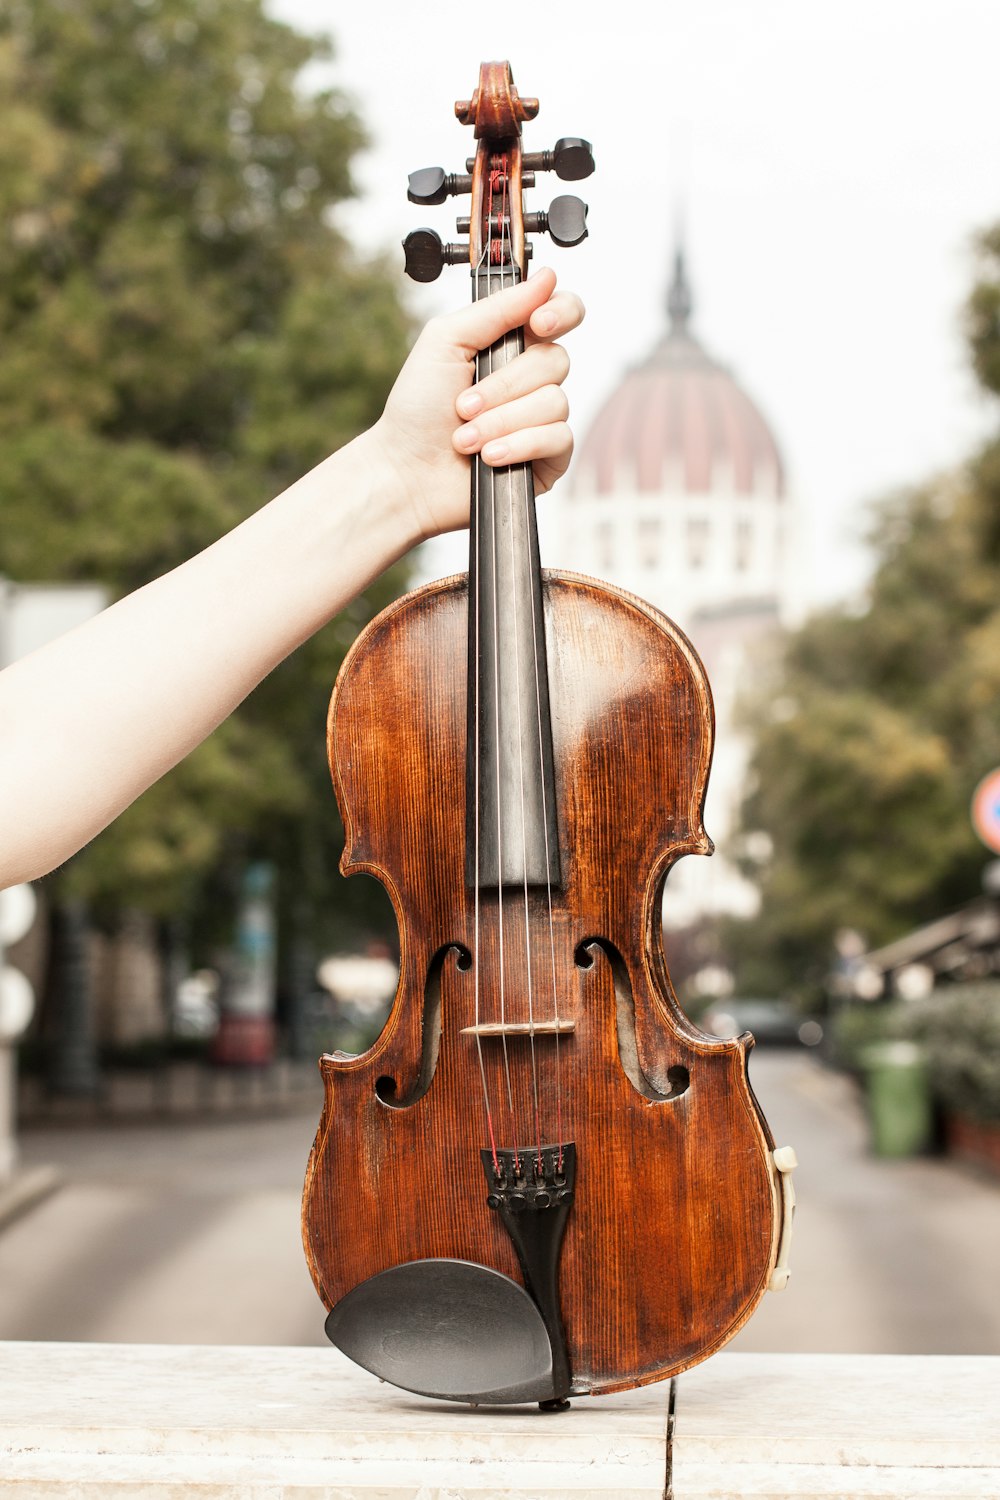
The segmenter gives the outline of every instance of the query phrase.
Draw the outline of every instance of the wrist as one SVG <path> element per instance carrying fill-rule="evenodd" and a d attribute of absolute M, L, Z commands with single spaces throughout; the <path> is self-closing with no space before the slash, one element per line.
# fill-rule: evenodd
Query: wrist
<path fill-rule="evenodd" d="M 377 425 L 326 458 L 292 487 L 292 491 L 305 491 L 313 520 L 319 523 L 325 537 L 315 539 L 324 549 L 333 544 L 340 553 L 346 548 L 355 554 L 355 561 L 372 574 L 384 570 L 424 537 L 407 492 L 407 486 Z"/>
<path fill-rule="evenodd" d="M 422 498 L 421 482 L 423 465 L 419 459 L 399 457 L 406 449 L 392 423 L 384 416 L 349 446 L 352 450 L 356 448 L 359 459 L 365 466 L 371 503 L 391 534 L 399 539 L 398 555 L 436 535 L 440 529 Z"/>
<path fill-rule="evenodd" d="M 253 592 L 258 611 L 265 597 L 273 601 L 275 616 L 280 615 L 282 639 L 276 661 L 328 621 L 419 540 L 419 531 L 398 475 L 386 461 L 383 446 L 367 432 L 327 457 L 215 546 L 225 551 L 235 578 L 244 580 L 251 571 L 260 583 Z"/>

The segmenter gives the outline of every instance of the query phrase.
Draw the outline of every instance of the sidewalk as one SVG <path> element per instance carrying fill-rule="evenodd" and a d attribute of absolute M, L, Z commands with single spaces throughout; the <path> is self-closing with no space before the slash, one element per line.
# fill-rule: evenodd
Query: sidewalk
<path fill-rule="evenodd" d="M 214 1119 L 263 1119 L 302 1114 L 318 1117 L 322 1099 L 322 1085 L 316 1063 L 278 1059 L 270 1067 L 250 1069 L 218 1068 L 201 1061 L 170 1062 L 151 1068 L 110 1069 L 102 1074 L 100 1093 L 88 1099 L 50 1095 L 39 1077 L 20 1077 L 18 1087 L 18 1124 L 20 1128 L 107 1126 L 117 1122 L 137 1125 L 176 1122 L 202 1123 Z M 66 1173 L 54 1164 L 21 1165 L 10 1180 L 0 1182 L 0 1231 L 25 1215 L 63 1186 Z"/>
<path fill-rule="evenodd" d="M 42 1164 L 31 1167 L 15 1169 L 13 1176 L 5 1181 L 0 1181 L 0 1231 L 41 1203 L 61 1186 L 64 1179 L 63 1174 L 57 1167 L 49 1164 Z"/>

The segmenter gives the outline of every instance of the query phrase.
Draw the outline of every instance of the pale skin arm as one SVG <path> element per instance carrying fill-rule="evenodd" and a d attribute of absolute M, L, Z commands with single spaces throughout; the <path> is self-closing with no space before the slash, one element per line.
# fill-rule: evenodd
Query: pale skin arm
<path fill-rule="evenodd" d="M 211 732 L 275 666 L 417 541 L 469 523 L 468 455 L 479 451 L 488 463 L 533 462 L 538 493 L 550 487 L 568 466 L 572 445 L 562 384 L 569 361 L 555 340 L 582 320 L 582 306 L 572 294 L 555 292 L 555 274 L 543 269 L 523 284 L 427 324 L 404 367 L 378 423 L 203 552 L 0 674 L 0 888 L 44 874 L 66 860 Z M 508 330 L 525 325 L 527 352 L 470 391 L 476 353 Z"/>

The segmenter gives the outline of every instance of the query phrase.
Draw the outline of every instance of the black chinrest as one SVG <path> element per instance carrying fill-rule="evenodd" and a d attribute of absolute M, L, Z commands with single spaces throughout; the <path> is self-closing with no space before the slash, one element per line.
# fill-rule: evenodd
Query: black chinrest
<path fill-rule="evenodd" d="M 425 1396 L 479 1403 L 545 1402 L 554 1396 L 552 1349 L 544 1321 L 528 1293 L 509 1277 L 489 1268 L 459 1259 L 422 1259 L 388 1269 L 357 1285 L 332 1308 L 324 1324 L 328 1337 L 347 1356 L 385 1382 Z"/>

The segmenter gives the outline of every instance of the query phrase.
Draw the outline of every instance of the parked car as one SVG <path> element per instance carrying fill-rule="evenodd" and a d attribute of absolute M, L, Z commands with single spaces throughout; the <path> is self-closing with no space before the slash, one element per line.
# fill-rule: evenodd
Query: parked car
<path fill-rule="evenodd" d="M 737 999 L 733 998 L 713 1005 L 703 1018 L 702 1025 L 710 1034 L 725 1038 L 733 1037 L 747 1031 L 752 1032 L 758 1044 L 815 1046 L 822 1040 L 823 1030 L 819 1022 L 811 1018 L 803 1018 L 788 1001 L 780 999 Z"/>

